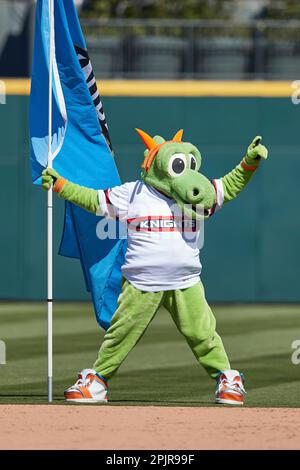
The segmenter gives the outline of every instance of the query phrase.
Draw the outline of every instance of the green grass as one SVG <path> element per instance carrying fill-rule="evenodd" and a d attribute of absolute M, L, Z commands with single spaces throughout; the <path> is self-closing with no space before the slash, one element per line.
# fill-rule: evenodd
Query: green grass
<path fill-rule="evenodd" d="M 233 367 L 246 372 L 247 406 L 300 407 L 300 385 L 299 377 L 300 367 L 291 363 L 291 344 L 296 339 L 300 339 L 299 321 L 300 315 L 300 306 L 285 305 L 267 306 L 216 306 L 214 310 L 218 325 L 218 331 L 222 337 Z M 110 384 L 110 401 L 112 405 L 129 404 L 183 405 L 202 406 L 213 406 L 214 383 L 196 362 L 184 339 L 180 336 L 166 311 L 161 309 L 141 341 L 128 357 Z M 0 403 L 47 403 L 47 318 L 46 305 L 37 303 L 1 303 L 0 308 L 0 339 L 6 342 L 7 364 L 0 366 Z M 54 307 L 54 402 L 63 403 L 63 390 L 74 382 L 77 371 L 93 365 L 103 334 L 96 324 L 91 306 L 85 303 L 56 303 Z"/>

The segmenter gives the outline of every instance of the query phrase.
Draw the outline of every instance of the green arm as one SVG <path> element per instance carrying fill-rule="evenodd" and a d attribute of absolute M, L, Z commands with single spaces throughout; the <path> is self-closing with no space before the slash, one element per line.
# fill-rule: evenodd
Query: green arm
<path fill-rule="evenodd" d="M 55 170 L 48 168 L 43 172 L 42 177 L 42 185 L 43 189 L 49 190 L 53 186 L 54 192 L 58 193 L 59 197 L 63 199 L 67 200 L 88 211 L 89 212 L 99 215 L 103 215 L 100 212 L 100 207 L 97 190 L 87 188 L 70 182 L 59 176 Z"/>
<path fill-rule="evenodd" d="M 232 200 L 238 196 L 238 195 L 245 187 L 252 178 L 255 171 L 258 167 L 261 159 L 266 159 L 268 155 L 268 151 L 264 146 L 260 144 L 261 138 L 259 135 L 253 141 L 248 148 L 247 153 L 242 162 L 238 165 L 230 172 L 221 178 L 223 183 L 224 191 L 224 204 Z"/>
<path fill-rule="evenodd" d="M 224 204 L 236 198 L 240 192 L 244 189 L 247 184 L 251 179 L 253 177 L 254 171 L 250 171 L 246 169 L 240 164 L 230 172 L 223 177 L 221 179 L 223 183 L 224 191 Z"/>
<path fill-rule="evenodd" d="M 89 212 L 99 215 L 101 215 L 99 212 L 99 206 L 98 191 L 84 187 L 70 182 L 66 182 L 61 190 L 58 194 L 60 198 L 67 200 L 73 203 Z"/>

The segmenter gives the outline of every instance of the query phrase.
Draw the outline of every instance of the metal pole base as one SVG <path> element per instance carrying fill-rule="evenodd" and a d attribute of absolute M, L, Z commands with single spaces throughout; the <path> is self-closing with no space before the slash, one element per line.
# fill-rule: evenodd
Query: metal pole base
<path fill-rule="evenodd" d="M 48 402 L 51 403 L 52 403 L 53 399 L 53 390 L 52 377 L 48 377 Z"/>

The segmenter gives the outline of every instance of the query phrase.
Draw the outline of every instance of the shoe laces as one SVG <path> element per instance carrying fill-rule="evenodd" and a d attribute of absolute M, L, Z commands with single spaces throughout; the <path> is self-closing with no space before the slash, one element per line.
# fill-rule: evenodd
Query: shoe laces
<path fill-rule="evenodd" d="M 78 375 L 78 379 L 75 384 L 75 386 L 85 386 L 90 385 L 88 384 L 92 381 L 91 378 L 91 374 L 89 374 L 85 377 L 84 378 L 80 372 Z"/>
<path fill-rule="evenodd" d="M 226 390 L 231 390 L 241 392 L 242 394 L 246 394 L 245 388 L 244 388 L 242 380 L 235 380 L 237 379 L 230 380 L 224 376 L 225 377 L 220 378 L 218 382 L 217 383 L 217 391 L 220 392 Z"/>

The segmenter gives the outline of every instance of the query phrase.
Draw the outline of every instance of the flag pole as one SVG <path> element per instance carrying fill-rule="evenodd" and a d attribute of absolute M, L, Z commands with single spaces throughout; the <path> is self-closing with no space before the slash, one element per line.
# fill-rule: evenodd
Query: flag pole
<path fill-rule="evenodd" d="M 48 315 L 47 330 L 48 352 L 48 402 L 51 403 L 53 398 L 53 386 L 52 382 L 53 376 L 53 193 L 51 189 L 48 191 L 47 202 L 47 299 Z M 52 168 L 52 104 L 53 67 L 54 43 L 54 0 L 49 0 L 49 21 L 50 33 L 49 56 L 49 87 L 48 110 L 48 167 Z"/>

